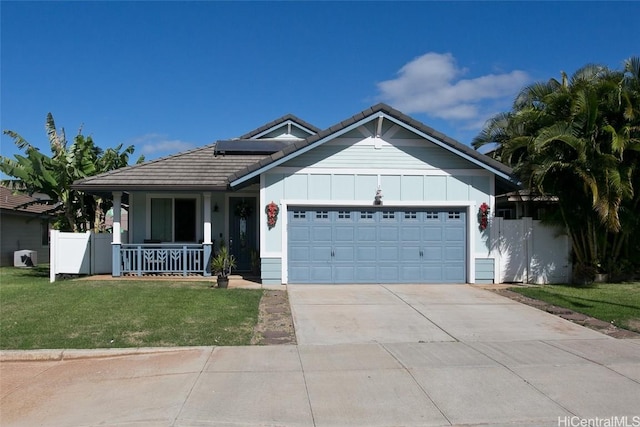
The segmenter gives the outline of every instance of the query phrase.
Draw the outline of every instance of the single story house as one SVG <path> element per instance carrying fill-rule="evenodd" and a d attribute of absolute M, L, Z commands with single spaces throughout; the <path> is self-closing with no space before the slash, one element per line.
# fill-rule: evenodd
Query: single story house
<path fill-rule="evenodd" d="M 72 187 L 89 192 L 112 192 L 114 199 L 113 276 L 154 273 L 211 274 L 208 259 L 223 242 L 238 259 L 238 271 L 259 271 L 263 284 L 332 283 L 472 283 L 497 281 L 488 214 L 493 213 L 496 195 L 516 189 L 510 168 L 384 104 L 378 104 L 323 130 L 289 114 L 232 140 L 222 140 L 200 148 L 80 180 Z M 118 211 L 125 196 L 129 205 L 129 228 L 126 242 L 121 236 Z"/>
<path fill-rule="evenodd" d="M 14 266 L 14 252 L 25 250 L 35 252 L 35 261 L 45 264 L 49 262 L 49 223 L 50 215 L 46 213 L 52 206 L 34 203 L 39 199 L 23 194 L 15 194 L 8 188 L 0 186 L 0 266 Z"/>

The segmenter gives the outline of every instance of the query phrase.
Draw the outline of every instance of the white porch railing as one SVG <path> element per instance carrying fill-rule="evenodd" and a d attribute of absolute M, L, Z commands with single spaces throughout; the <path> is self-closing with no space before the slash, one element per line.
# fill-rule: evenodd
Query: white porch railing
<path fill-rule="evenodd" d="M 205 250 L 203 245 L 193 244 L 122 244 L 120 248 L 120 272 L 123 274 L 135 274 L 140 276 L 144 274 L 180 274 L 185 276 L 189 274 L 203 274 L 206 270 Z"/>

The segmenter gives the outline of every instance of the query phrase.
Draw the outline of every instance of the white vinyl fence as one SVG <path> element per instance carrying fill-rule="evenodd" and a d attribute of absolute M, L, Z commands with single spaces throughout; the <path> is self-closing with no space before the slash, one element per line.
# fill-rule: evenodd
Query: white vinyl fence
<path fill-rule="evenodd" d="M 495 257 L 498 283 L 507 283 L 516 282 L 537 284 L 560 283 L 568 283 L 571 279 L 571 265 L 570 256 L 571 246 L 567 235 L 557 228 L 544 225 L 539 221 L 526 218 L 511 220 L 495 217 L 492 224 L 492 231 L 494 246 L 491 250 Z"/>
<path fill-rule="evenodd" d="M 84 233 L 71 233 L 52 230 L 50 242 L 50 282 L 54 282 L 58 274 L 88 275 L 93 274 L 110 274 L 112 269 L 112 251 L 111 246 L 112 234 L 102 233 L 97 234 L 91 231 Z"/>

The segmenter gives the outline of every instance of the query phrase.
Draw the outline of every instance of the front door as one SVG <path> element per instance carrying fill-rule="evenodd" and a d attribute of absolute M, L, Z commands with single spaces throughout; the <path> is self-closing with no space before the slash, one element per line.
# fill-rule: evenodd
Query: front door
<path fill-rule="evenodd" d="M 251 271 L 252 252 L 257 250 L 256 227 L 256 219 L 258 215 L 256 211 L 256 201 L 255 197 L 233 197 L 229 198 L 230 216 L 229 232 L 230 236 L 229 245 L 230 253 L 236 257 L 237 271 Z"/>

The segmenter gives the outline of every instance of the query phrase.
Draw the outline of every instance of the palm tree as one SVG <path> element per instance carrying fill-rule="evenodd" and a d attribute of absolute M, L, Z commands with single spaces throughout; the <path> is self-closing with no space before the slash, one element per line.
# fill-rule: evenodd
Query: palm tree
<path fill-rule="evenodd" d="M 560 220 L 569 233 L 577 263 L 601 267 L 605 260 L 616 260 L 624 246 L 625 237 L 637 229 L 637 220 L 630 219 L 629 212 L 637 212 L 639 200 L 638 163 L 640 127 L 639 58 L 631 58 L 625 62 L 624 70 L 617 71 L 596 65 L 588 65 L 575 72 L 570 78 L 564 72 L 560 81 L 552 79 L 545 83 L 537 83 L 523 89 L 514 102 L 512 111 L 494 117 L 474 140 L 473 145 L 477 148 L 490 142 L 499 144 L 493 154 L 496 158 L 512 166 L 523 184 L 533 191 L 558 197 Z"/>

